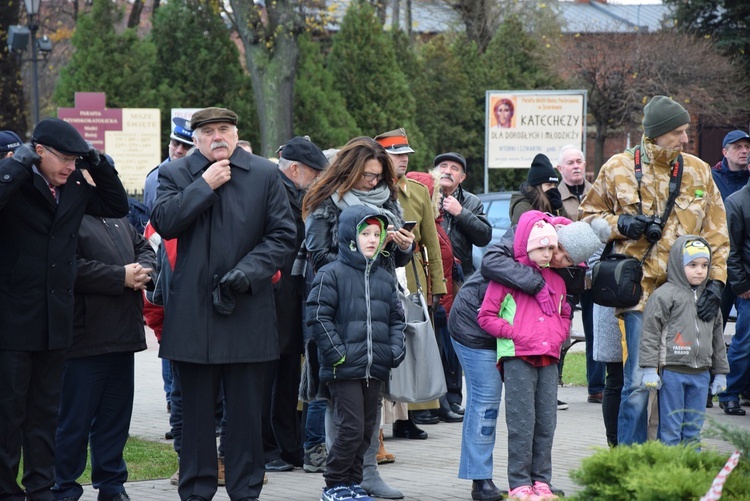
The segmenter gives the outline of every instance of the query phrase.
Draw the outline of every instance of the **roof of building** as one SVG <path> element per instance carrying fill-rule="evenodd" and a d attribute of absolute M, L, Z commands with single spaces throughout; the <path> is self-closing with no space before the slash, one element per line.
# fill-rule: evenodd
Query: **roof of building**
<path fill-rule="evenodd" d="M 562 1 L 550 3 L 559 13 L 563 33 L 604 33 L 642 31 L 659 31 L 664 20 L 668 19 L 672 11 L 667 5 L 659 4 L 613 5 L 592 0 L 588 3 Z M 464 28 L 458 13 L 443 0 L 412 0 L 412 19 L 413 31 L 417 33 L 438 33 L 452 29 L 460 31 Z M 350 4 L 350 0 L 329 0 L 328 4 L 334 20 L 326 27 L 331 31 L 338 31 L 340 22 Z M 389 1 L 386 8 L 386 18 L 385 29 L 392 27 L 392 5 Z M 400 11 L 401 26 L 406 24 L 406 10 L 402 7 Z"/>

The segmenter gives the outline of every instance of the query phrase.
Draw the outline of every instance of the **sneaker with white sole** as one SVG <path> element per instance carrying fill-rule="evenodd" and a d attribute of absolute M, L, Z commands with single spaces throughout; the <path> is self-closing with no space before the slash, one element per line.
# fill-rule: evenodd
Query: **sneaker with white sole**
<path fill-rule="evenodd" d="M 536 481 L 533 486 L 533 490 L 540 499 L 549 500 L 555 500 L 560 498 L 553 493 L 549 485 L 549 484 L 540 481 Z"/>
<path fill-rule="evenodd" d="M 360 484 L 354 484 L 349 486 L 349 488 L 352 493 L 354 499 L 361 501 L 375 501 L 375 498 L 371 497 Z"/>
<path fill-rule="evenodd" d="M 569 404 L 559 400 L 557 400 L 557 409 L 560 410 L 565 410 L 569 409 Z"/>
<path fill-rule="evenodd" d="M 510 490 L 508 494 L 508 500 L 521 501 L 540 501 L 542 498 L 537 495 L 532 487 L 528 485 L 524 485 Z"/>
<path fill-rule="evenodd" d="M 305 472 L 317 473 L 321 473 L 325 471 L 327 456 L 327 452 L 325 442 L 304 450 L 303 468 Z"/>
<path fill-rule="evenodd" d="M 339 485 L 332 487 L 324 487 L 321 496 L 320 501 L 352 501 L 356 499 L 350 488 L 344 485 Z"/>

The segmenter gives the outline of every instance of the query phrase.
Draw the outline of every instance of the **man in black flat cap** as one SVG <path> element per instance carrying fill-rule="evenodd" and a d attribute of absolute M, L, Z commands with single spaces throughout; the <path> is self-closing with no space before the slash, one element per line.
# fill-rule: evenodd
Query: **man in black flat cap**
<path fill-rule="evenodd" d="M 303 467 L 303 452 L 300 420 L 297 414 L 298 390 L 300 381 L 301 357 L 303 350 L 303 325 L 302 304 L 306 296 L 303 276 L 292 276 L 292 270 L 297 252 L 288 254 L 281 268 L 281 277 L 274 289 L 278 335 L 280 347 L 280 358 L 272 369 L 271 384 L 267 385 L 263 422 L 263 436 L 266 471 L 291 471 L 296 466 Z M 305 237 L 305 228 L 301 213 L 302 198 L 309 187 L 328 165 L 328 160 L 318 146 L 307 138 L 298 136 L 288 141 L 284 146 L 278 164 L 279 176 L 283 182 L 296 228 L 295 250 L 299 249 Z"/>
<path fill-rule="evenodd" d="M 218 470 L 215 439 L 215 407 L 220 381 L 223 385 L 227 425 L 225 439 L 226 490 L 232 500 L 257 500 L 262 488 L 264 469 L 261 419 L 265 388 L 271 368 L 279 356 L 272 277 L 283 265 L 288 255 L 294 253 L 295 225 L 284 187 L 275 164 L 237 147 L 237 114 L 224 108 L 206 108 L 195 113 L 190 120 L 197 152 L 160 167 L 157 197 L 150 222 L 163 239 L 179 238 L 178 252 L 171 280 L 159 355 L 172 361 L 182 389 L 183 420 L 178 492 L 182 500 L 199 501 L 212 499 L 217 489 Z"/>
<path fill-rule="evenodd" d="M 54 444 L 64 356 L 64 352 L 70 345 L 73 327 L 73 286 L 76 275 L 76 249 L 78 232 L 84 213 L 105 217 L 124 217 L 128 211 L 127 196 L 114 168 L 105 157 L 89 146 L 69 123 L 57 119 L 45 119 L 35 126 L 31 142 L 16 149 L 13 157 L 0 160 L 0 234 L 4 235 L 0 251 L 2 270 L 0 274 L 0 499 L 14 501 L 55 499 L 50 489 L 54 484 Z M 24 460 L 23 489 L 16 482 L 22 448 Z M 89 171 L 97 186 L 87 183 L 81 172 L 82 167 Z"/>

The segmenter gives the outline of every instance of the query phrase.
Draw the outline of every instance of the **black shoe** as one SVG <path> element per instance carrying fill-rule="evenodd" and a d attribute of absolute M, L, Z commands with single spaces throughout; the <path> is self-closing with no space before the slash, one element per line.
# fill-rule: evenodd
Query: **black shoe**
<path fill-rule="evenodd" d="M 465 414 L 465 410 L 460 404 L 456 403 L 450 403 L 449 405 L 452 412 L 453 412 L 462 416 Z"/>
<path fill-rule="evenodd" d="M 451 410 L 445 411 L 439 410 L 437 414 L 439 420 L 449 423 L 453 423 L 462 422 L 464 418 L 463 416 L 456 413 Z"/>
<path fill-rule="evenodd" d="M 500 501 L 507 495 L 507 491 L 502 491 L 496 487 L 491 478 L 481 480 L 473 480 L 471 495 L 473 500 L 478 501 Z"/>
<path fill-rule="evenodd" d="M 130 501 L 130 498 L 125 491 L 112 496 L 108 497 L 100 496 L 98 497 L 98 501 Z"/>
<path fill-rule="evenodd" d="M 165 439 L 168 440 L 173 440 L 173 434 L 171 430 L 165 433 Z"/>
<path fill-rule="evenodd" d="M 713 395 L 709 392 L 707 397 L 706 408 L 713 408 Z"/>
<path fill-rule="evenodd" d="M 200 496 L 194 495 L 192 496 L 191 496 L 185 501 L 207 501 L 206 499 Z"/>
<path fill-rule="evenodd" d="M 740 407 L 739 401 L 733 400 L 734 401 L 720 402 L 720 407 L 722 407 L 725 414 L 730 415 L 742 416 L 746 415 L 746 411 Z"/>
<path fill-rule="evenodd" d="M 440 420 L 438 416 L 432 414 L 430 411 L 425 410 L 421 411 L 415 411 L 410 414 L 411 420 L 416 424 L 427 425 L 431 425 L 438 424 Z"/>
<path fill-rule="evenodd" d="M 265 464 L 265 470 L 268 472 L 284 472 L 293 470 L 294 466 L 280 458 L 271 461 Z"/>
<path fill-rule="evenodd" d="M 398 420 L 393 423 L 393 437 L 397 438 L 414 439 L 419 439 L 423 440 L 428 438 L 428 434 L 424 431 L 420 429 L 410 420 Z"/>

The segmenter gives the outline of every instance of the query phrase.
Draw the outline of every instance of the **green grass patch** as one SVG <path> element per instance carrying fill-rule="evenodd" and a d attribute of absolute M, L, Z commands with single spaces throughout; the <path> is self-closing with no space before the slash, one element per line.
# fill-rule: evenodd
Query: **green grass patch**
<path fill-rule="evenodd" d="M 128 470 L 128 482 L 168 478 L 178 469 L 177 456 L 171 444 L 149 441 L 129 436 L 123 454 Z M 85 471 L 77 481 L 81 484 L 91 484 L 91 467 L 89 454 Z M 21 483 L 22 472 L 20 472 L 17 481 Z"/>
<path fill-rule="evenodd" d="M 586 361 L 585 352 L 569 352 L 566 356 L 563 371 L 563 381 L 565 385 L 578 386 L 587 386 L 586 369 Z"/>

